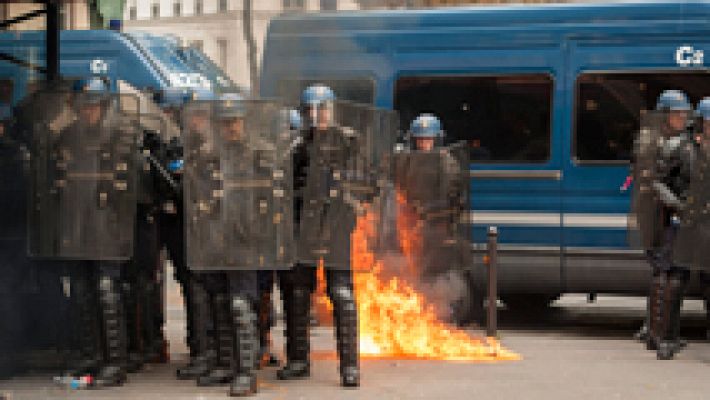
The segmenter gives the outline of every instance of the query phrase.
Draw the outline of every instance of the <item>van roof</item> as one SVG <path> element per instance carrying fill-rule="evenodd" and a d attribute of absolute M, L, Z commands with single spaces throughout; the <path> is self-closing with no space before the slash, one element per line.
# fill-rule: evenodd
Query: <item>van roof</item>
<path fill-rule="evenodd" d="M 385 10 L 325 13 L 289 14 L 273 19 L 269 28 L 270 34 L 300 34 L 355 31 L 377 31 L 381 30 L 402 31 L 413 29 L 450 29 L 470 27 L 499 27 L 503 23 L 505 27 L 542 25 L 578 27 L 584 25 L 607 26 L 611 28 L 618 26 L 628 27 L 643 21 L 662 23 L 689 24 L 695 22 L 707 25 L 710 18 L 710 3 L 706 0 L 690 0 L 688 1 L 672 1 L 646 2 L 634 1 L 610 3 L 580 3 L 525 5 L 454 7 L 419 10 Z"/>

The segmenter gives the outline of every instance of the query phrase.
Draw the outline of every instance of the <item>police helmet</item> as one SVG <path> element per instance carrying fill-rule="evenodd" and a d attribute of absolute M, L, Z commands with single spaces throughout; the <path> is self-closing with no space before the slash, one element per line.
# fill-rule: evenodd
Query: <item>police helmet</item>
<path fill-rule="evenodd" d="M 219 98 L 220 101 L 217 110 L 218 117 L 221 119 L 244 118 L 246 112 L 243 101 L 244 99 L 239 93 L 227 93 L 221 95 Z"/>
<path fill-rule="evenodd" d="M 301 130 L 303 126 L 303 122 L 300 113 L 295 109 L 290 109 L 288 112 L 289 127 L 291 131 L 292 130 L 296 131 Z"/>
<path fill-rule="evenodd" d="M 94 104 L 99 104 L 106 100 L 109 89 L 108 83 L 104 80 L 98 77 L 94 77 L 86 79 L 80 79 L 75 81 L 72 88 L 75 93 L 82 94 L 80 97 L 81 103 L 76 105 Z"/>
<path fill-rule="evenodd" d="M 697 117 L 702 119 L 705 121 L 710 121 L 710 97 L 705 97 L 698 103 L 696 111 Z"/>
<path fill-rule="evenodd" d="M 321 84 L 315 84 L 308 87 L 302 92 L 301 99 L 301 107 L 310 106 L 316 106 L 321 104 L 325 102 L 331 102 L 336 99 L 335 95 L 331 88 L 325 85 Z"/>
<path fill-rule="evenodd" d="M 691 111 L 692 108 L 687 96 L 684 92 L 677 90 L 666 90 L 659 96 L 656 107 L 656 110 L 661 111 Z"/>
<path fill-rule="evenodd" d="M 217 100 L 217 96 L 212 90 L 201 88 L 195 88 L 191 90 L 190 100 L 195 101 L 212 101 Z"/>
<path fill-rule="evenodd" d="M 316 84 L 308 87 L 302 92 L 301 99 L 301 104 L 302 122 L 305 127 L 312 128 L 327 126 L 331 126 L 334 118 L 332 111 L 333 103 L 336 99 L 334 92 L 329 87 L 322 84 Z M 331 108 L 331 113 L 326 121 L 321 121 L 317 120 L 321 117 L 319 110 Z"/>
<path fill-rule="evenodd" d="M 421 114 L 411 123 L 410 130 L 410 134 L 412 138 L 443 138 L 444 134 L 440 120 L 434 114 L 424 113 L 426 114 Z"/>

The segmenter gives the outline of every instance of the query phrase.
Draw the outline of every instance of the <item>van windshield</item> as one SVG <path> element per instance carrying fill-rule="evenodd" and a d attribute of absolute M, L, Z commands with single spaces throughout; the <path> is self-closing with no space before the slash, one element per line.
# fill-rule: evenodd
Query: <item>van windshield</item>
<path fill-rule="evenodd" d="M 186 53 L 180 46 L 179 42 L 175 39 L 153 35 L 142 32 L 132 32 L 126 34 L 157 66 L 165 72 L 171 86 L 176 87 L 196 87 L 210 89 L 217 87 L 222 89 L 234 87 L 233 83 L 202 53 L 195 48 Z"/>
<path fill-rule="evenodd" d="M 211 82 L 222 90 L 229 89 L 235 89 L 236 85 L 232 81 L 209 57 L 196 47 L 191 46 L 177 49 L 178 54 L 182 60 L 186 64 L 195 71 L 200 73 L 207 77 Z"/>

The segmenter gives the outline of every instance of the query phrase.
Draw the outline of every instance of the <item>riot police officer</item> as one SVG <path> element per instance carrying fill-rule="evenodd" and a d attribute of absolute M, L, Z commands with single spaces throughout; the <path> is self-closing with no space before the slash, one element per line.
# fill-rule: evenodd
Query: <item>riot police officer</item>
<path fill-rule="evenodd" d="M 275 320 L 272 296 L 274 285 L 275 271 L 259 271 L 258 276 L 259 295 L 258 320 L 260 349 L 258 357 L 259 363 L 259 367 L 263 367 L 264 365 L 275 366 L 279 364 L 277 356 L 271 351 L 271 339 L 270 330 L 275 324 Z M 302 120 L 299 111 L 295 109 L 285 110 L 289 130 L 297 136 L 302 128 Z"/>
<path fill-rule="evenodd" d="M 428 290 L 440 316 L 445 319 L 461 322 L 467 318 L 466 306 L 468 302 L 459 294 L 464 292 L 468 270 L 470 253 L 464 227 L 460 222 L 462 214 L 468 207 L 468 179 L 465 173 L 468 166 L 468 152 L 464 141 L 443 147 L 444 132 L 440 120 L 434 115 L 426 113 L 418 116 L 411 124 L 409 132 L 413 147 L 411 151 L 396 152 L 394 156 L 395 184 L 404 201 L 399 204 L 400 210 L 397 214 L 400 219 L 397 224 L 401 229 L 411 231 L 422 238 L 417 245 L 409 246 L 407 257 L 413 261 L 411 271 L 415 273 L 416 283 L 433 288 L 444 285 L 447 291 Z"/>
<path fill-rule="evenodd" d="M 175 370 L 178 379 L 197 379 L 208 374 L 216 364 L 216 358 L 210 300 L 204 281 L 200 276 L 188 269 L 185 252 L 185 239 L 183 185 L 184 164 L 183 145 L 178 137 L 174 137 L 159 153 L 169 177 L 156 173 L 156 179 L 160 196 L 160 241 L 165 247 L 173 266 L 175 279 L 181 286 L 186 314 L 186 337 L 189 353 L 188 364 Z M 192 100 L 214 100 L 215 96 L 211 91 L 174 89 L 163 92 L 158 100 L 175 123 L 182 125 L 182 109 L 186 103 Z M 204 129 L 208 116 L 195 114 L 180 128 L 194 132 Z"/>
<path fill-rule="evenodd" d="M 701 149 L 705 149 L 704 153 L 707 153 L 707 150 L 710 146 L 710 97 L 704 97 L 698 104 L 696 108 L 697 125 L 697 135 L 696 139 L 700 144 Z M 701 270 L 700 279 L 704 287 L 704 295 L 706 314 L 706 338 L 710 341 L 710 274 L 706 271 Z M 702 168 L 702 161 L 701 161 L 697 167 L 695 168 Z"/>
<path fill-rule="evenodd" d="M 75 364 L 72 373 L 77 374 L 89 373 L 94 375 L 94 386 L 107 386 L 120 385 L 126 380 L 127 348 L 125 319 L 120 282 L 122 261 L 98 260 L 91 255 L 103 256 L 102 252 L 112 245 L 103 241 L 112 239 L 91 236 L 91 232 L 101 223 L 105 230 L 108 226 L 101 218 L 102 212 L 91 207 L 97 200 L 99 208 L 111 208 L 106 203 L 110 201 L 119 202 L 120 194 L 111 192 L 113 188 L 104 186 L 101 181 L 93 181 L 82 178 L 100 169 L 107 153 L 114 157 L 122 150 L 124 155 L 133 154 L 129 150 L 135 135 L 120 137 L 112 125 L 119 117 L 111 112 L 116 110 L 106 82 L 97 77 L 87 80 L 78 80 L 74 86 L 75 93 L 72 102 L 78 118 L 59 132 L 56 142 L 51 145 L 52 153 L 57 155 L 58 174 L 67 174 L 64 178 L 58 176 L 57 185 L 62 188 L 58 200 L 65 219 L 59 225 L 61 240 L 57 245 L 62 256 L 81 260 L 73 262 L 75 273 L 72 282 L 72 295 L 79 309 L 81 329 L 81 360 Z M 126 159 L 116 164 L 128 176 L 132 167 L 130 160 Z M 114 189 L 134 184 L 125 176 L 122 181 L 114 180 Z M 114 204 L 113 207 L 124 207 Z M 82 204 L 90 205 L 82 208 Z M 132 223 L 128 227 L 132 231 Z"/>
<path fill-rule="evenodd" d="M 704 97 L 698 104 L 696 110 L 697 117 L 700 119 L 700 125 L 699 129 L 702 134 L 703 139 L 710 137 L 710 97 Z"/>
<path fill-rule="evenodd" d="M 159 189 L 165 189 L 162 174 L 168 173 L 159 162 L 163 151 L 162 137 L 166 122 L 159 115 L 142 115 L 138 129 L 142 131 L 141 153 L 144 157 L 138 160 L 143 167 L 138 169 L 137 186 L 137 214 L 134 253 L 133 259 L 124 269 L 123 284 L 128 334 L 129 363 L 128 368 L 130 372 L 140 369 L 143 363 L 163 361 L 167 360 L 167 345 L 163 332 L 164 315 L 163 310 L 163 275 L 160 251 L 162 246 L 159 239 L 159 221 L 161 201 L 161 193 Z M 158 122 L 156 126 L 148 126 L 152 122 Z M 162 191 L 167 195 L 171 191 Z"/>
<path fill-rule="evenodd" d="M 688 265 L 682 265 L 674 260 L 682 255 L 675 251 L 681 211 L 684 207 L 691 173 L 694 147 L 687 128 L 692 109 L 686 95 L 678 90 L 669 90 L 662 93 L 658 99 L 656 110 L 662 114 L 659 130 L 653 175 L 651 186 L 657 203 L 653 242 L 653 247 L 649 252 L 652 269 L 652 281 L 648 300 L 649 308 L 647 348 L 657 351 L 658 359 L 671 359 L 684 345 L 679 336 L 680 324 L 680 313 L 684 292 L 689 276 Z"/>
<path fill-rule="evenodd" d="M 294 211 L 295 225 L 299 234 L 299 261 L 293 269 L 279 273 L 280 285 L 283 293 L 286 322 L 286 342 L 287 364 L 276 373 L 278 378 L 284 380 L 303 378 L 310 376 L 310 347 L 309 343 L 310 299 L 315 287 L 315 264 L 318 260 L 307 250 L 302 250 L 303 243 L 318 236 L 307 231 L 329 224 L 327 217 L 317 213 L 338 209 L 337 199 L 331 202 L 328 196 L 321 193 L 337 193 L 334 177 L 335 170 L 343 169 L 343 154 L 347 154 L 351 145 L 351 134 L 335 126 L 333 105 L 335 100 L 334 92 L 326 86 L 318 84 L 307 88 L 302 92 L 300 110 L 304 127 L 300 132 L 302 141 L 296 147 L 293 158 L 294 180 Z M 333 305 L 338 355 L 340 360 L 341 385 L 348 387 L 359 386 L 360 373 L 359 369 L 357 311 L 354 294 L 352 270 L 348 268 L 333 268 L 331 254 L 348 253 L 341 261 L 349 264 L 349 238 L 352 227 L 345 218 L 342 223 L 330 227 L 334 239 L 325 245 L 323 261 L 326 271 L 327 291 Z M 319 204 L 324 200 L 329 204 Z"/>

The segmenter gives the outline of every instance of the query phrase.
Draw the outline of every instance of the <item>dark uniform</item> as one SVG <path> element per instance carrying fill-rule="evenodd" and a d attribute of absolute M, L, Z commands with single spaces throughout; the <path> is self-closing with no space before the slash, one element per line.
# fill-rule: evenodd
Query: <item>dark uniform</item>
<path fill-rule="evenodd" d="M 419 284 L 432 285 L 441 279 L 456 280 L 463 284 L 470 264 L 470 246 L 466 227 L 461 221 L 463 213 L 468 207 L 468 153 L 464 142 L 447 147 L 438 145 L 443 135 L 440 123 L 434 115 L 424 114 L 413 121 L 410 133 L 414 140 L 428 139 L 432 141 L 430 149 L 416 148 L 394 154 L 394 177 L 396 189 L 402 200 L 398 205 L 399 209 L 397 227 L 421 239 L 410 242 L 406 251 L 414 277 Z M 456 290 L 450 290 L 440 302 L 444 307 L 438 311 L 445 318 L 458 321 L 464 318 L 464 301 Z"/>
<path fill-rule="evenodd" d="M 291 266 L 292 230 L 290 223 L 290 186 L 285 178 L 290 177 L 282 167 L 282 154 L 278 151 L 280 108 L 276 103 L 259 100 L 244 100 L 237 94 L 225 94 L 218 101 L 194 102 L 186 106 L 185 118 L 188 129 L 185 134 L 186 164 L 185 186 L 187 263 L 196 280 L 203 282 L 209 297 L 208 305 L 213 326 L 212 337 L 216 356 L 213 367 L 208 374 L 198 378 L 198 385 L 210 385 L 231 382 L 230 394 L 236 396 L 256 393 L 256 378 L 254 372 L 258 362 L 257 309 L 259 303 L 257 272 Z"/>
<path fill-rule="evenodd" d="M 359 366 L 357 312 L 353 288 L 352 271 L 350 267 L 350 235 L 355 225 L 355 211 L 352 203 L 348 203 L 341 182 L 357 178 L 349 175 L 355 143 L 353 134 L 332 124 L 334 95 L 330 89 L 320 84 L 305 89 L 302 98 L 302 111 L 308 127 L 301 132 L 302 141 L 295 151 L 293 158 L 294 190 L 294 220 L 298 230 L 299 262 L 292 270 L 281 272 L 279 277 L 286 317 L 286 350 L 288 362 L 277 374 L 279 379 L 292 379 L 310 376 L 310 347 L 309 332 L 311 296 L 315 288 L 316 264 L 321 259 L 325 268 L 328 297 L 332 301 L 342 386 L 359 386 Z M 332 121 L 322 121 L 321 112 L 326 112 L 325 118 Z M 328 128 L 318 127 L 319 117 L 322 123 Z"/>
<path fill-rule="evenodd" d="M 689 278 L 688 255 L 678 245 L 687 244 L 687 239 L 677 239 L 682 223 L 681 218 L 690 186 L 692 166 L 696 151 L 694 142 L 686 130 L 688 119 L 686 114 L 691 109 L 684 94 L 677 91 L 666 91 L 660 96 L 656 112 L 643 113 L 641 134 L 638 139 L 634 171 L 636 184 L 634 205 L 641 234 L 642 245 L 646 248 L 652 271 L 651 287 L 649 291 L 647 324 L 638 335 L 644 338 L 649 349 L 656 350 L 659 359 L 669 359 L 685 345 L 679 338 L 680 314 L 684 291 Z"/>
<path fill-rule="evenodd" d="M 71 293 L 80 317 L 80 359 L 74 366 L 73 374 L 93 373 L 95 386 L 119 385 L 126 379 L 127 349 L 125 318 L 120 282 L 122 265 L 132 256 L 133 234 L 135 213 L 134 180 L 136 130 L 116 110 L 116 99 L 106 93 L 107 88 L 103 81 L 96 79 L 76 82 L 78 92 L 71 97 L 72 103 L 78 113 L 75 120 L 60 130 L 56 137 L 48 132 L 38 132 L 34 138 L 32 211 L 30 215 L 30 253 L 35 256 L 57 260 L 71 271 Z M 61 115 L 52 124 L 61 124 Z"/>

